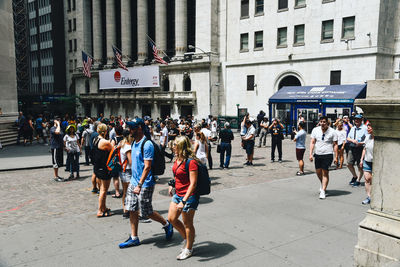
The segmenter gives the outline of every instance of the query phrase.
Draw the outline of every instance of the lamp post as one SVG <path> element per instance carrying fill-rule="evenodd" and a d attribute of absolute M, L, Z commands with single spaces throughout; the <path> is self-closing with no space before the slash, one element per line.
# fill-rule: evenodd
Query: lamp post
<path fill-rule="evenodd" d="M 238 131 L 240 131 L 240 117 L 239 110 L 240 104 L 236 104 L 237 108 L 237 126 L 238 124 L 237 128 L 238 126 Z"/>
<path fill-rule="evenodd" d="M 213 115 L 212 112 L 212 104 L 211 102 L 212 98 L 211 93 L 212 89 L 211 80 L 211 52 L 206 52 L 202 49 L 193 45 L 190 45 L 189 43 L 188 48 L 191 49 L 199 49 L 200 51 L 208 56 L 209 64 L 209 110 L 210 114 L 208 115 Z"/>

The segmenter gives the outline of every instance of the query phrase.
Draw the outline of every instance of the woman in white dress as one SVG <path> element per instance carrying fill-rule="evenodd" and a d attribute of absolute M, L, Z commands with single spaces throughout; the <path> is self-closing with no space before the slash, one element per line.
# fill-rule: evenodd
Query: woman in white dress
<path fill-rule="evenodd" d="M 194 148 L 194 153 L 195 151 L 196 156 L 201 162 L 202 164 L 206 165 L 207 162 L 208 152 L 209 154 L 208 149 L 207 140 L 203 132 L 200 132 L 196 133 L 196 140 Z"/>

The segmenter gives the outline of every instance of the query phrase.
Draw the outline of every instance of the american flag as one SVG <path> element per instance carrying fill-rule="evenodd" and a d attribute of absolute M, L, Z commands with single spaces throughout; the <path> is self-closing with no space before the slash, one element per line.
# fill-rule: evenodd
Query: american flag
<path fill-rule="evenodd" d="M 119 50 L 120 49 L 118 49 L 114 46 L 112 46 L 112 47 L 116 61 L 117 61 L 119 67 L 127 71 L 128 71 L 128 68 L 123 64 L 122 59 L 122 55 Z"/>
<path fill-rule="evenodd" d="M 155 61 L 161 64 L 169 65 L 168 64 L 168 63 L 161 58 L 158 54 L 158 50 L 155 44 L 152 40 L 149 39 L 150 47 L 151 45 L 153 53 L 154 59 Z"/>
<path fill-rule="evenodd" d="M 91 78 L 91 67 L 93 62 L 93 58 L 89 55 L 82 51 L 83 70 L 83 73 L 86 77 Z"/>

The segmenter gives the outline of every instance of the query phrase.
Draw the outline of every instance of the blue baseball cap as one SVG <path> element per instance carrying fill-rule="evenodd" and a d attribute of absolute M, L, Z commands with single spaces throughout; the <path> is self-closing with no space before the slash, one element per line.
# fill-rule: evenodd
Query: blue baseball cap
<path fill-rule="evenodd" d="M 149 116 L 144 116 L 143 120 L 144 118 L 144 121 L 150 121 L 153 119 Z"/>
<path fill-rule="evenodd" d="M 139 126 L 143 127 L 145 125 L 143 120 L 140 118 L 136 118 L 131 121 L 126 122 L 127 127 L 131 128 L 129 129 L 134 129 L 139 127 Z"/>
<path fill-rule="evenodd" d="M 357 119 L 361 119 L 364 117 L 360 114 L 358 114 L 353 118 Z"/>

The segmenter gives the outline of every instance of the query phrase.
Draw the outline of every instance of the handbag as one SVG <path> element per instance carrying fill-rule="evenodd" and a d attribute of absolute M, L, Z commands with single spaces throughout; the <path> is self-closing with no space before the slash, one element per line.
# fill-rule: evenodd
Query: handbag
<path fill-rule="evenodd" d="M 221 153 L 221 145 L 219 142 L 217 145 L 217 153 Z"/>

